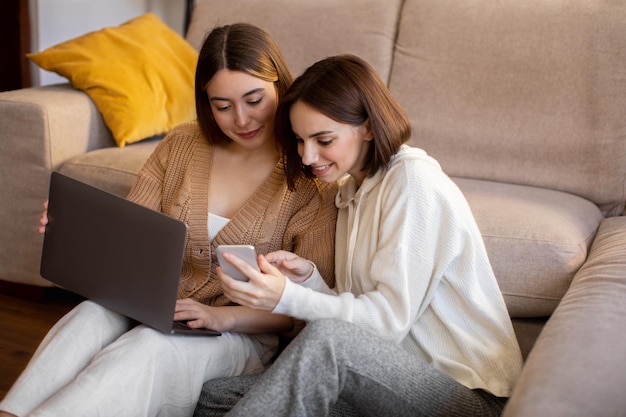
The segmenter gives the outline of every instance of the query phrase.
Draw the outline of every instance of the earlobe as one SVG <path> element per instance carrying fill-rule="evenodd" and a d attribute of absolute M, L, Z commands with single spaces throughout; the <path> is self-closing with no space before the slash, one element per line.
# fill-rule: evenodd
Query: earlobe
<path fill-rule="evenodd" d="M 374 139 L 374 135 L 371 126 L 370 120 L 368 118 L 361 126 L 363 130 L 364 128 L 364 141 L 368 142 L 373 140 Z"/>

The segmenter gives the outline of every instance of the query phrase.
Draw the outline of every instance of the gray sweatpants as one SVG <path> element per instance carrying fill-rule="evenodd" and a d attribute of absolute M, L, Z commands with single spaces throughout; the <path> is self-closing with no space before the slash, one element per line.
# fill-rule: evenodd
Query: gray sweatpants
<path fill-rule="evenodd" d="M 506 399 L 496 397 L 484 391 L 469 389 L 432 367 L 418 360 L 400 347 L 384 341 L 358 326 L 337 320 L 321 320 L 308 324 L 298 337 L 294 339 L 271 367 L 262 376 L 223 378 L 207 382 L 204 386 L 195 417 L 221 416 L 233 407 L 227 416 L 377 416 L 386 415 L 415 417 L 420 416 L 500 416 Z"/>

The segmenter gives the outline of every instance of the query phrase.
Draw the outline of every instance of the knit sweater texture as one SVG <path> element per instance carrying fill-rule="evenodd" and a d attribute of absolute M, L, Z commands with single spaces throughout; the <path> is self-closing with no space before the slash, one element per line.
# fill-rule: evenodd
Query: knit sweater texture
<path fill-rule="evenodd" d="M 360 187 L 348 176 L 340 185 L 335 204 L 339 207 L 336 237 L 336 286 L 331 290 L 316 273 L 303 286 L 288 283 L 275 311 L 305 320 L 325 318 L 338 318 L 361 325 L 383 338 L 400 345 L 422 360 L 433 365 L 467 387 L 484 389 L 497 396 L 508 397 L 522 367 L 521 354 L 503 298 L 489 262 L 482 238 L 469 207 L 462 193 L 441 169 L 438 163 L 421 150 L 403 146 L 388 168 L 363 181 Z"/>
<path fill-rule="evenodd" d="M 215 271 L 217 264 L 215 250 L 218 245 L 237 244 L 252 244 L 260 255 L 280 249 L 290 251 L 315 262 L 326 282 L 333 285 L 334 255 L 334 237 L 337 211 L 334 202 L 337 187 L 304 178 L 297 181 L 295 191 L 288 191 L 283 164 L 280 160 L 255 193 L 219 232 L 211 243 L 208 233 L 208 196 L 214 147 L 202 134 L 196 122 L 188 122 L 176 127 L 161 141 L 140 172 L 128 196 L 130 200 L 185 222 L 188 229 L 178 293 L 178 298 L 192 298 L 205 304 L 217 306 L 230 304 L 223 293 Z"/>

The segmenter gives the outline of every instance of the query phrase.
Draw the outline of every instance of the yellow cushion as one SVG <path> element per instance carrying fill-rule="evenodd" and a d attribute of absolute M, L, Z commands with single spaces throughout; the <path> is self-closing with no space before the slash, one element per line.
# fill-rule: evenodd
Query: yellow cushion
<path fill-rule="evenodd" d="M 28 54 L 28 58 L 44 69 L 55 72 L 69 79 L 73 86 L 89 95 L 101 113 L 119 147 L 156 135 L 167 133 L 175 125 L 195 118 L 194 89 L 195 70 L 198 54 L 196 50 L 152 13 L 147 13 L 116 27 L 105 28 L 59 44 L 38 53 Z"/>

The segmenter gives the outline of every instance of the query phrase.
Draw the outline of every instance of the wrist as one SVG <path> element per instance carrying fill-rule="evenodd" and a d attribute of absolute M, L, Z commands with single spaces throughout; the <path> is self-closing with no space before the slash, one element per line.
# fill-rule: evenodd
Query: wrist
<path fill-rule="evenodd" d="M 288 280 L 297 284 L 301 284 L 308 280 L 314 273 L 316 268 L 314 263 L 308 260 L 307 261 L 310 267 L 310 269 L 304 273 L 301 272 L 303 268 L 301 268 L 296 275 L 292 277 L 290 276 L 285 276 Z"/>
<path fill-rule="evenodd" d="M 307 273 L 302 282 L 303 282 L 309 279 L 313 274 L 316 268 L 316 266 L 313 262 L 309 260 L 308 262 L 310 266 L 311 267 L 309 272 Z"/>

